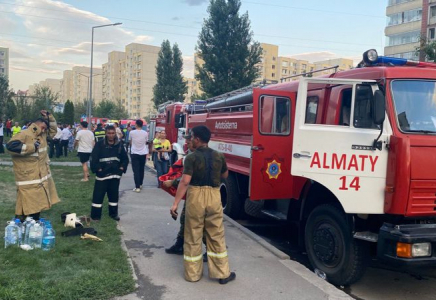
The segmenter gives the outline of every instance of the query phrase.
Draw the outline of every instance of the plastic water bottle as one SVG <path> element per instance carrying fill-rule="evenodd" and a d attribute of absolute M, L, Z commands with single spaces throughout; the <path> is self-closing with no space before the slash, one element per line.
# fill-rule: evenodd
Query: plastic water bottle
<path fill-rule="evenodd" d="M 19 229 L 18 240 L 18 244 L 21 245 L 22 243 L 22 232 L 23 234 L 22 224 L 20 220 L 19 219 L 15 219 L 15 224 Z"/>
<path fill-rule="evenodd" d="M 35 249 L 37 248 L 41 248 L 42 239 L 43 233 L 42 229 L 43 230 L 42 226 L 38 223 L 36 223 L 30 228 L 29 232 L 29 236 L 28 243 L 31 247 Z"/>
<path fill-rule="evenodd" d="M 37 222 L 43 227 L 44 230 L 46 223 L 46 222 L 45 218 L 40 218 L 41 219 Z"/>
<path fill-rule="evenodd" d="M 19 227 L 14 223 L 16 222 L 8 222 L 8 224 L 5 229 L 5 248 L 7 248 L 11 246 L 19 246 Z"/>
<path fill-rule="evenodd" d="M 26 232 L 28 232 L 27 229 L 27 225 L 30 224 L 33 219 L 32 217 L 26 217 L 25 221 L 22 224 L 22 244 L 26 244 Z"/>
<path fill-rule="evenodd" d="M 42 242 L 42 247 L 41 245 L 42 250 L 48 251 L 54 248 L 55 244 L 55 232 L 50 223 L 47 223 L 45 228 L 43 237 Z"/>
<path fill-rule="evenodd" d="M 24 242 L 23 244 L 29 245 L 29 234 L 31 229 L 36 223 L 36 221 L 32 219 L 33 220 L 31 220 L 26 224 L 26 228 L 25 233 Z"/>

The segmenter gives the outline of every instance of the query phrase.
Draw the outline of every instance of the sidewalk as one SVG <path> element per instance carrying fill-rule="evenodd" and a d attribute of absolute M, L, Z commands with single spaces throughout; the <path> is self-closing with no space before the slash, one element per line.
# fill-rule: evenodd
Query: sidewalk
<path fill-rule="evenodd" d="M 225 219 L 226 235 L 231 270 L 236 272 L 237 276 L 236 280 L 226 285 L 220 285 L 217 281 L 208 278 L 206 263 L 202 280 L 196 283 L 190 283 L 184 280 L 183 257 L 179 255 L 169 255 L 165 253 L 164 248 L 170 246 L 174 241 L 180 225 L 179 221 L 175 222 L 170 218 L 169 209 L 174 199 L 165 192 L 156 188 L 157 183 L 155 173 L 146 167 L 144 188 L 139 194 L 132 191 L 134 186 L 131 165 L 129 170 L 123 177 L 120 187 L 120 214 L 121 220 L 119 224 L 128 253 L 132 260 L 137 279 L 138 288 L 135 293 L 117 298 L 118 300 L 139 299 L 217 299 L 221 300 L 226 299 L 352 299 L 347 295 L 321 279 L 301 265 L 288 259 L 283 260 L 279 258 L 259 243 L 239 229 L 240 225 L 232 220 Z M 183 209 L 181 203 L 179 210 Z M 287 256 L 282 253 L 282 258 Z"/>

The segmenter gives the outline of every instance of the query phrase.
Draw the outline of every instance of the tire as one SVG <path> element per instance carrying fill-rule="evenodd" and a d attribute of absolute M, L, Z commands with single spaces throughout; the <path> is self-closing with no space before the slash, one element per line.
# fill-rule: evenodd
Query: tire
<path fill-rule="evenodd" d="M 368 258 L 367 243 L 353 238 L 351 229 L 347 221 L 346 215 L 340 210 L 332 205 L 322 205 L 314 209 L 309 216 L 305 229 L 305 245 L 309 260 L 314 269 L 318 269 L 326 274 L 326 278 L 330 283 L 340 286 L 349 285 L 359 280 L 363 275 L 366 268 Z"/>
<path fill-rule="evenodd" d="M 244 209 L 245 213 L 250 216 L 253 217 L 257 218 L 261 218 L 263 217 L 262 210 L 264 208 L 264 204 L 265 200 L 261 200 L 253 201 L 248 198 L 246 200 L 245 198 Z"/>
<path fill-rule="evenodd" d="M 234 174 L 230 173 L 227 179 L 223 179 L 220 187 L 221 199 L 223 207 L 224 213 L 229 216 L 233 219 L 237 219 L 241 217 L 243 210 L 243 202 L 240 200 L 238 188 L 236 179 Z"/>

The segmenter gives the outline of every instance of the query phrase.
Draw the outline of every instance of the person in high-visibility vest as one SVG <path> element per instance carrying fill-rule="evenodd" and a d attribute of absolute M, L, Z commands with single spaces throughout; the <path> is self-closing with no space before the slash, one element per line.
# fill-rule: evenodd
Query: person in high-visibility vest
<path fill-rule="evenodd" d="M 21 132 L 22 129 L 21 128 L 19 125 L 19 122 L 15 122 L 15 126 L 12 127 L 12 137 L 13 137 L 20 132 Z"/>
<path fill-rule="evenodd" d="M 105 138 L 105 130 L 102 128 L 102 124 L 100 122 L 97 126 L 97 127 L 94 132 L 95 140 L 96 143 Z"/>

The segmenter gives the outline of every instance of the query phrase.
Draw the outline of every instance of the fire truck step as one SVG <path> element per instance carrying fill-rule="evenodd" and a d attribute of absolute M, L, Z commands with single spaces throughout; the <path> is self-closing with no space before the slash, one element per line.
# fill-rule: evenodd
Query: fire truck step
<path fill-rule="evenodd" d="M 262 210 L 261 212 L 269 217 L 270 217 L 277 220 L 281 221 L 285 221 L 287 220 L 287 216 L 283 213 L 278 211 L 272 210 Z"/>

